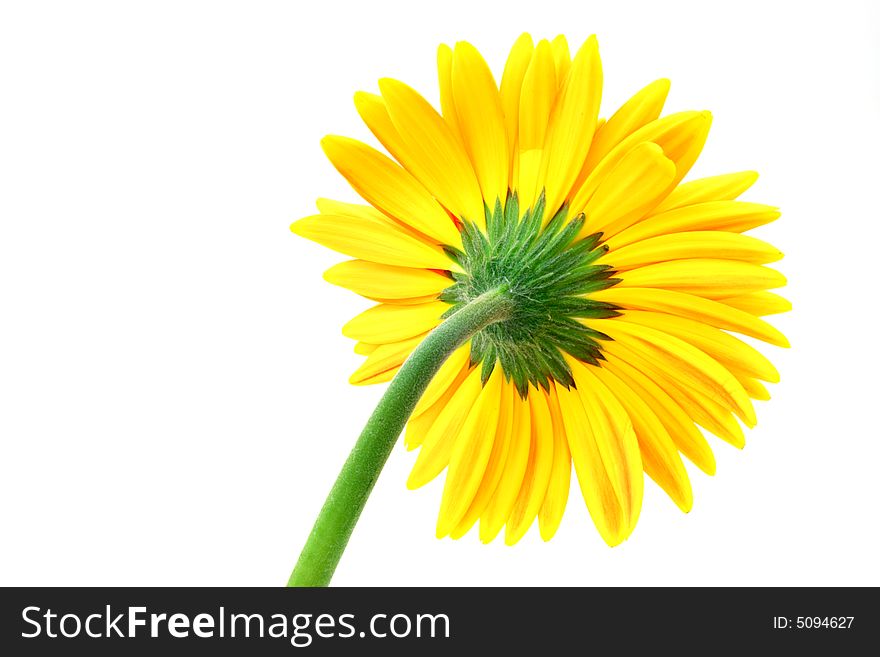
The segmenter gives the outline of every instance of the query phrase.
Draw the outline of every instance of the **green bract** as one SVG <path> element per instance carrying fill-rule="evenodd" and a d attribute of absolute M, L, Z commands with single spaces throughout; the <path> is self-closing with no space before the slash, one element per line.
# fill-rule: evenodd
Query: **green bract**
<path fill-rule="evenodd" d="M 446 313 L 447 317 L 483 293 L 503 285 L 514 305 L 510 318 L 485 327 L 471 338 L 471 360 L 482 365 L 482 377 L 485 383 L 497 363 L 501 365 L 506 378 L 513 381 L 522 397 L 526 395 L 530 384 L 547 388 L 552 378 L 567 387 L 575 384 L 562 353 L 592 364 L 603 358 L 598 341 L 610 339 L 607 335 L 584 326 L 579 320 L 585 318 L 607 318 L 619 315 L 614 305 L 590 299 L 589 293 L 610 287 L 619 282 L 610 266 L 593 264 L 608 248 L 600 244 L 601 232 L 578 239 L 585 219 L 582 213 L 569 220 L 567 205 L 563 205 L 545 226 L 543 220 L 545 210 L 544 195 L 520 217 L 517 195 L 509 194 L 504 207 L 498 199 L 493 212 L 486 208 L 486 233 L 467 220 L 462 225 L 463 252 L 453 249 L 447 250 L 465 272 L 453 274 L 455 283 L 441 293 L 440 298 L 454 306 Z"/>

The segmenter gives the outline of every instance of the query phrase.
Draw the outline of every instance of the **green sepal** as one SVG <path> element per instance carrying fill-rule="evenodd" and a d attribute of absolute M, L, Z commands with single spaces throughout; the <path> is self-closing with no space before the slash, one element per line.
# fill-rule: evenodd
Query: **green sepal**
<path fill-rule="evenodd" d="M 521 396 L 525 397 L 532 386 L 548 389 L 551 379 L 568 388 L 575 385 L 565 354 L 595 366 L 603 359 L 600 343 L 610 337 L 584 325 L 582 320 L 611 318 L 620 315 L 617 305 L 589 298 L 591 293 L 613 286 L 620 281 L 611 265 L 595 263 L 607 250 L 601 231 L 580 238 L 587 220 L 583 212 L 569 219 L 569 206 L 564 204 L 544 223 L 546 195 L 542 192 L 533 206 L 521 213 L 517 193 L 509 192 L 503 205 L 499 197 L 492 208 L 485 204 L 486 232 L 470 221 L 461 221 L 463 252 L 454 253 L 464 272 L 453 274 L 454 284 L 440 293 L 440 299 L 453 305 L 448 315 L 489 289 L 504 285 L 513 305 L 509 318 L 486 327 L 472 337 L 470 358 L 473 364 L 481 366 L 481 378 L 484 384 L 497 366 L 501 367 L 506 380 L 512 382 Z"/>

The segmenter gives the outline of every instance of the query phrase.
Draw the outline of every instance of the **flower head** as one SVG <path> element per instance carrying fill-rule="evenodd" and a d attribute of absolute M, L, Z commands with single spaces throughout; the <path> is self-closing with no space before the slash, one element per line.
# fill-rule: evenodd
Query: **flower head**
<path fill-rule="evenodd" d="M 765 265 L 783 257 L 773 246 L 742 233 L 779 217 L 775 207 L 734 200 L 758 178 L 753 172 L 727 174 L 680 184 L 702 150 L 712 118 L 708 112 L 687 111 L 660 117 L 670 83 L 660 79 L 639 91 L 606 121 L 599 118 L 602 72 L 596 39 L 591 36 L 571 58 L 564 36 L 536 44 L 525 34 L 514 43 L 499 86 L 479 52 L 467 42 L 439 48 L 440 113 L 402 81 L 379 80 L 380 95 L 356 93 L 359 114 L 389 155 L 349 138 L 330 136 L 321 142 L 329 159 L 369 205 L 319 200 L 319 214 L 293 223 L 292 231 L 355 258 L 328 269 L 324 277 L 378 303 L 343 327 L 366 360 L 350 379 L 357 384 L 388 382 L 431 329 L 485 293 L 500 289 L 510 301 L 510 313 L 478 331 L 445 362 L 421 398 L 406 428 L 407 448 L 421 448 L 407 485 L 418 488 L 447 470 L 437 534 L 460 537 L 479 521 L 480 539 L 490 541 L 506 526 L 505 541 L 516 543 L 537 518 L 543 539 L 553 537 L 566 507 L 573 466 L 587 507 L 602 537 L 612 546 L 628 538 L 638 520 L 646 472 L 684 512 L 692 507 L 692 492 L 681 456 L 713 475 L 714 457 L 701 428 L 740 448 L 745 443 L 740 421 L 751 427 L 756 421 L 752 400 L 770 398 L 761 381 L 779 380 L 773 364 L 733 332 L 784 347 L 787 339 L 760 317 L 790 309 L 787 301 L 767 290 L 785 285 L 783 276 Z"/>

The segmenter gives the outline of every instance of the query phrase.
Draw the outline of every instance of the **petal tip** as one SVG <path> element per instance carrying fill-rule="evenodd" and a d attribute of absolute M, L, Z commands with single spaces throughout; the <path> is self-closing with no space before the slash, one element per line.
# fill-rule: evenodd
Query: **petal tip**
<path fill-rule="evenodd" d="M 543 525 L 539 527 L 539 532 L 541 537 L 544 542 L 548 542 L 554 537 L 558 527 L 552 527 Z"/>
<path fill-rule="evenodd" d="M 441 520 L 439 520 L 435 530 L 435 537 L 438 539 L 443 539 L 449 536 L 449 527 L 446 525 L 449 523 L 445 523 Z"/>
<path fill-rule="evenodd" d="M 301 237 L 308 238 L 309 228 L 313 221 L 313 217 L 305 217 L 293 222 L 290 226 L 291 232 Z"/>
<path fill-rule="evenodd" d="M 407 490 L 416 490 L 423 486 L 426 482 L 419 477 L 414 469 L 410 474 L 405 483 Z"/>

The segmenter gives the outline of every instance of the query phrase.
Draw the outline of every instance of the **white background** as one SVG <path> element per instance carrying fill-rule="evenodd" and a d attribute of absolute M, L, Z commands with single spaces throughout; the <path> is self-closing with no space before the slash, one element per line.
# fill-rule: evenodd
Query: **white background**
<path fill-rule="evenodd" d="M 595 532 L 576 488 L 557 538 L 544 545 L 534 528 L 518 546 L 481 545 L 474 533 L 457 542 L 433 538 L 443 478 L 415 493 L 403 485 L 416 455 L 396 447 L 333 581 L 340 585 L 878 585 L 878 281 L 878 24 L 876 2 L 551 2 L 323 2 L 6 2 L 0 10 L 0 222 L 0 583 L 26 585 L 282 585 L 338 468 L 383 390 L 351 387 L 346 378 L 359 362 L 339 327 L 368 304 L 321 280 L 321 272 L 342 257 L 290 234 L 290 221 L 313 212 L 315 197 L 354 198 L 318 148 L 320 136 L 332 132 L 369 139 L 351 103 L 355 89 L 373 90 L 382 75 L 403 79 L 436 101 L 435 47 L 466 38 L 482 50 L 498 76 L 511 43 L 524 29 L 541 38 L 565 31 L 574 47 L 594 31 L 599 36 L 606 81 L 604 117 L 648 81 L 665 75 L 674 79 L 667 111 L 710 108 L 716 119 L 697 176 L 754 168 L 763 176 L 744 198 L 782 206 L 785 216 L 761 234 L 782 248 L 794 312 L 777 320 L 794 345 L 790 351 L 767 347 L 783 376 L 742 453 L 714 439 L 719 473 L 712 479 L 692 469 L 696 503 L 685 516 L 649 482 L 640 522 L 629 542 L 610 550 Z"/>

